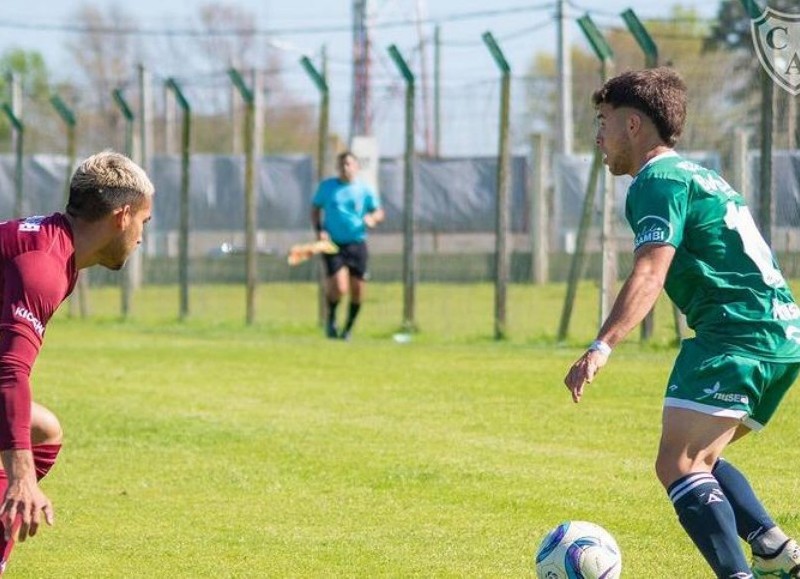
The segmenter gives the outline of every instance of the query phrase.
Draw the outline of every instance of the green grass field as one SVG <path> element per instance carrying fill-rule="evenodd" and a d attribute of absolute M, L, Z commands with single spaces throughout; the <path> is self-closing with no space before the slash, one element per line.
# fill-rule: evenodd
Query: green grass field
<path fill-rule="evenodd" d="M 568 346 L 554 343 L 565 286 L 512 287 L 508 341 L 492 342 L 491 286 L 426 286 L 419 289 L 421 333 L 408 345 L 391 341 L 401 317 L 400 287 L 374 284 L 352 343 L 325 341 L 315 326 L 316 288 L 300 284 L 260 286 L 257 325 L 244 327 L 244 291 L 237 286 L 193 289 L 191 319 L 177 323 L 177 288 L 149 288 L 136 295 L 132 319 L 118 320 L 119 294 L 114 288 L 91 292 L 91 319 L 69 318 L 63 310 L 49 326 L 46 344 L 34 371 L 35 398 L 58 413 L 66 434 L 62 456 L 42 486 L 56 505 L 56 525 L 16 548 L 8 570 L 8 577 L 533 577 L 532 554 L 545 531 L 564 519 L 586 519 L 603 525 L 615 535 L 624 553 L 624 578 L 703 578 L 711 575 L 685 537 L 651 467 L 659 434 L 662 389 L 675 354 L 666 303 L 660 304 L 655 344 L 641 347 L 635 338 L 622 346 L 580 405 L 573 405 L 562 383 L 563 375 L 597 328 L 597 289 L 589 283 L 582 287 Z M 786 530 L 799 535 L 797 466 L 800 462 L 800 433 L 793 419 L 800 410 L 800 397 L 794 392 L 766 432 L 731 449 L 727 456 L 744 470 Z"/>

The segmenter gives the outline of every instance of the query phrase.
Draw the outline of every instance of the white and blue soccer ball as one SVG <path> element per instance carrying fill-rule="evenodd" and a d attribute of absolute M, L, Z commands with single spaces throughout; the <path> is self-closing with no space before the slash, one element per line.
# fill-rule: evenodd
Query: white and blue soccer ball
<path fill-rule="evenodd" d="M 536 552 L 535 561 L 536 572 L 539 579 L 618 579 L 621 574 L 622 565 L 621 552 L 613 536 L 600 526 L 591 522 L 579 521 L 568 521 L 562 523 L 547 533 Z"/>

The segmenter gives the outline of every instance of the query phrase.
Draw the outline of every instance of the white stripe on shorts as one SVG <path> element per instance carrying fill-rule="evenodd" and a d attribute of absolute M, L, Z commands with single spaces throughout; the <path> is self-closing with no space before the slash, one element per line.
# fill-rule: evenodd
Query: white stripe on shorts
<path fill-rule="evenodd" d="M 722 417 L 727 417 L 739 419 L 745 425 L 753 431 L 757 432 L 763 429 L 764 425 L 756 421 L 743 410 L 733 410 L 682 399 L 666 397 L 663 404 L 664 407 L 680 408 L 692 410 L 705 414 Z"/>
<path fill-rule="evenodd" d="M 724 408 L 700 403 L 693 401 L 675 398 L 667 397 L 664 400 L 664 407 L 682 408 L 696 411 L 701 413 L 715 416 L 736 418 L 743 421 L 748 417 L 747 411 Z"/>

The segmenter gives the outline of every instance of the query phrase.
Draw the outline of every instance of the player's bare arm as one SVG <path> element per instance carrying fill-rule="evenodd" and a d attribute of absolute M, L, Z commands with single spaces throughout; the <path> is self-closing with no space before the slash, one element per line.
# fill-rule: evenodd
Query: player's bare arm
<path fill-rule="evenodd" d="M 5 450 L 0 455 L 8 480 L 8 487 L 3 502 L 0 506 L 0 519 L 5 529 L 6 539 L 11 539 L 23 541 L 29 536 L 34 536 L 37 532 L 43 513 L 46 524 L 52 525 L 54 521 L 53 507 L 50 501 L 39 488 L 37 481 L 32 452 L 28 450 Z M 19 518 L 20 523 L 17 527 L 13 523 Z"/>
<path fill-rule="evenodd" d="M 328 240 L 329 236 L 328 232 L 323 229 L 322 224 L 322 212 L 321 208 L 317 207 L 312 207 L 311 214 L 311 218 L 312 226 L 316 234 L 316 238 L 319 240 Z"/>
<path fill-rule="evenodd" d="M 639 248 L 634 255 L 634 262 L 631 274 L 623 285 L 608 317 L 596 338 L 613 347 L 618 343 L 631 331 L 641 323 L 655 304 L 663 288 L 668 270 L 675 254 L 675 247 L 665 244 L 649 244 Z"/>
<path fill-rule="evenodd" d="M 382 208 L 375 209 L 376 210 L 365 215 L 364 220 L 365 225 L 370 228 L 374 228 L 378 224 L 384 220 L 384 212 Z"/>
<path fill-rule="evenodd" d="M 573 364 L 565 378 L 565 384 L 570 391 L 574 402 L 579 402 L 583 394 L 585 385 L 591 383 L 597 373 L 607 362 L 611 349 L 642 321 L 655 304 L 663 288 L 667 273 L 675 253 L 675 248 L 670 245 L 653 245 L 641 246 L 635 253 L 632 272 L 622 287 L 610 314 L 600 330 L 595 344 L 601 343 L 599 347 L 593 347 L 588 350 Z"/>

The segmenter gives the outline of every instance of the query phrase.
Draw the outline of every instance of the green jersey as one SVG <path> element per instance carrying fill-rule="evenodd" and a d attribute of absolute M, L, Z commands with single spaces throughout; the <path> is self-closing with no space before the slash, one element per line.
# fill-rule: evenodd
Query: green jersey
<path fill-rule="evenodd" d="M 634 250 L 648 244 L 668 244 L 675 247 L 676 252 L 665 282 L 665 289 L 669 297 L 686 316 L 688 325 L 695 331 L 697 340 L 711 346 L 758 359 L 776 361 L 800 361 L 800 311 L 770 249 L 759 232 L 742 196 L 716 173 L 684 159 L 673 151 L 654 158 L 641 169 L 629 188 L 626 204 L 626 217 L 634 232 Z"/>

